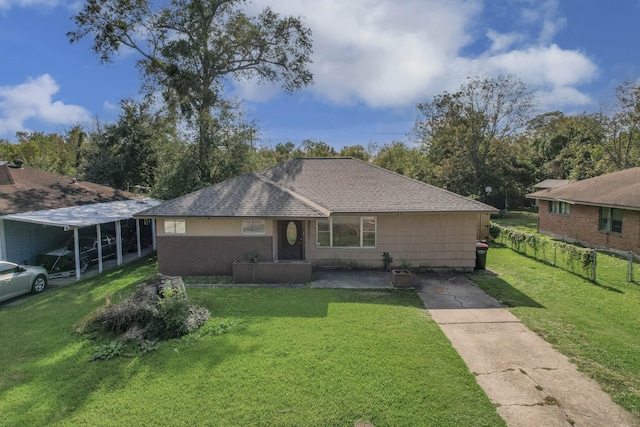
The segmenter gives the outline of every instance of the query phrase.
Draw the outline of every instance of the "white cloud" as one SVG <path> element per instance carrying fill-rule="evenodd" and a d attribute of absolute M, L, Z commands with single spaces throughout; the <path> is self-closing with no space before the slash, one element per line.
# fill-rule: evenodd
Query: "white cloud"
<path fill-rule="evenodd" d="M 556 96 L 558 103 L 574 101 L 582 105 L 592 101 L 577 88 L 597 76 L 597 66 L 583 52 L 563 49 L 551 41 L 567 22 L 559 13 L 558 0 L 511 0 L 510 7 L 520 8 L 519 19 L 527 28 L 527 32 L 502 31 L 498 28 L 482 28 L 483 1 L 479 0 L 353 0 L 281 0 L 272 8 L 281 14 L 301 16 L 313 32 L 313 62 L 314 86 L 308 89 L 322 99 L 335 104 L 363 103 L 371 107 L 398 107 L 409 106 L 447 90 L 456 90 L 469 76 L 514 73 L 531 88 L 540 92 L 550 104 Z M 241 92 L 245 99 L 263 101 L 272 95 L 273 87 L 266 90 L 244 83 Z M 254 0 L 252 7 L 257 11 L 268 5 L 268 0 Z M 483 35 L 490 44 L 486 51 L 477 50 Z"/>
<path fill-rule="evenodd" d="M 74 124 L 89 120 L 90 116 L 89 112 L 81 106 L 64 104 L 60 101 L 55 101 L 51 98 L 59 91 L 59 87 L 50 75 L 44 74 L 34 79 L 29 77 L 24 83 L 14 86 L 0 86 L 0 134 L 7 134 L 25 130 L 25 121 L 30 120 L 37 120 L 51 124 Z"/>
<path fill-rule="evenodd" d="M 487 32 L 487 36 L 492 42 L 490 49 L 491 52 L 500 52 L 505 50 L 509 48 L 514 44 L 524 39 L 525 35 L 518 33 L 500 33 L 490 28 Z"/>

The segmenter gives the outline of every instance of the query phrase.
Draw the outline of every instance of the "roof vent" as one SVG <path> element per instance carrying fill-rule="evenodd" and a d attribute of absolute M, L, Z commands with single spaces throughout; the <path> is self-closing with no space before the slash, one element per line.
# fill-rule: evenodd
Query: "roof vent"
<path fill-rule="evenodd" d="M 21 159 L 16 159 L 13 161 L 15 169 L 16 168 L 22 168 L 24 161 Z"/>

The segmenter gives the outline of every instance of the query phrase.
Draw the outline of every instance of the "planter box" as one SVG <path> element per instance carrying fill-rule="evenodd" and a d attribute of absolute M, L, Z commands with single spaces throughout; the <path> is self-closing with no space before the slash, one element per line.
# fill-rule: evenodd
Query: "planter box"
<path fill-rule="evenodd" d="M 392 283 L 393 287 L 402 288 L 407 288 L 412 287 L 412 272 L 405 270 L 392 270 Z"/>
<path fill-rule="evenodd" d="M 311 263 L 308 261 L 288 261 L 258 262 L 254 263 L 243 261 L 235 261 L 232 266 L 234 283 L 252 284 L 255 283 L 289 283 L 302 284 L 311 282 L 312 274 Z"/>

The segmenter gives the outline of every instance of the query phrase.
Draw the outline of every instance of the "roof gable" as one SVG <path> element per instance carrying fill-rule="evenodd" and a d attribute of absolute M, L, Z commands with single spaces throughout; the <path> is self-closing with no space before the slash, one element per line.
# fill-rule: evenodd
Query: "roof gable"
<path fill-rule="evenodd" d="M 202 217 L 283 217 L 318 218 L 337 213 L 464 212 L 496 212 L 495 208 L 456 194 L 406 177 L 353 158 L 298 158 L 261 171 L 243 175 L 167 202 L 138 214 L 139 217 L 165 216 Z"/>
<path fill-rule="evenodd" d="M 527 198 L 547 200 L 559 200 L 573 203 L 634 209 L 640 209 L 640 166 L 599 176 L 575 182 L 559 187 L 538 191 L 527 195 Z"/>

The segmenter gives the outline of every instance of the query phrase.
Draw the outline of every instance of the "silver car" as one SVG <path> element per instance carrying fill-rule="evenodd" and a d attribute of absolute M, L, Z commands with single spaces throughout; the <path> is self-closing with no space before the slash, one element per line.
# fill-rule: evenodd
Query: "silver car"
<path fill-rule="evenodd" d="M 44 291 L 47 285 L 47 269 L 37 266 L 20 265 L 10 262 L 0 261 L 0 302 L 28 292 L 37 293 Z"/>

